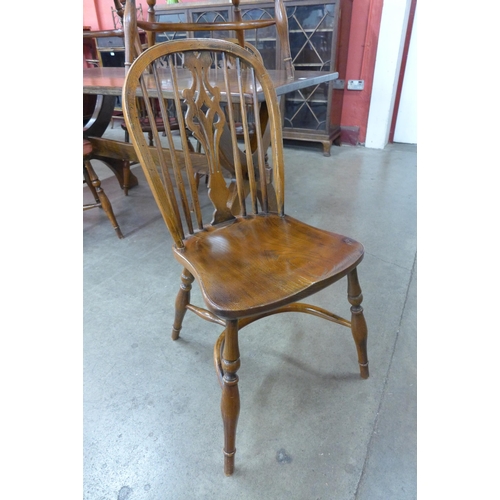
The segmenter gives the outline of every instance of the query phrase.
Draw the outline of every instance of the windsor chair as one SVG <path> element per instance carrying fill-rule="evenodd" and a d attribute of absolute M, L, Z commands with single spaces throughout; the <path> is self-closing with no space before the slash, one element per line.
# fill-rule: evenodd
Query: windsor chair
<path fill-rule="evenodd" d="M 221 408 L 224 431 L 224 473 L 230 476 L 234 470 L 236 428 L 240 410 L 238 375 L 240 364 L 238 336 L 241 329 L 259 319 L 279 313 L 296 312 L 311 314 L 349 328 L 356 347 L 361 378 L 368 378 L 367 329 L 361 304 L 363 299 L 356 269 L 364 257 L 363 246 L 351 238 L 317 228 L 286 214 L 284 206 L 284 164 L 280 112 L 273 84 L 259 57 L 229 41 L 209 39 L 188 39 L 157 44 L 140 55 L 130 67 L 123 88 L 122 100 L 125 118 L 133 145 L 161 214 L 173 240 L 173 255 L 182 268 L 180 289 L 176 298 L 172 334 L 174 340 L 178 339 L 186 312 L 191 311 L 203 319 L 221 326 L 223 330 L 214 347 L 214 362 L 222 391 Z M 141 128 L 137 94 L 143 97 L 149 114 L 154 113 L 148 99 L 163 95 L 175 101 L 181 139 L 186 144 L 189 130 L 200 143 L 208 162 L 209 178 L 207 198 L 201 203 L 194 171 L 186 154 L 184 169 L 175 154 L 165 155 L 158 131 L 153 128 L 153 147 L 148 146 Z M 343 278 L 347 280 L 347 299 L 351 306 L 351 316 L 348 320 L 324 309 L 301 301 Z M 267 149 L 260 130 L 260 121 L 256 120 L 256 150 L 254 156 L 249 152 L 250 137 L 246 114 L 250 105 L 256 117 L 264 104 L 267 108 L 271 135 L 269 161 L 273 171 L 274 183 L 269 185 L 264 157 Z M 229 176 L 221 166 L 220 141 L 225 129 L 231 138 L 234 175 Z M 191 288 L 195 279 L 200 288 L 205 306 L 191 304 Z M 237 108 L 242 116 L 243 140 L 238 142 L 234 113 Z M 167 139 L 173 152 L 172 134 L 167 125 Z M 241 162 L 241 150 L 246 152 L 246 163 Z M 175 64 L 179 57 L 183 65 Z"/>

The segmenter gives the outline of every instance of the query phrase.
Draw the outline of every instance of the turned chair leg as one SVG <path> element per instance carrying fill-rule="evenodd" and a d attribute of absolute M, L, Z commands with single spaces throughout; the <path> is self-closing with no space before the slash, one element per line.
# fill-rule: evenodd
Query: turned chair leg
<path fill-rule="evenodd" d="M 228 476 L 232 475 L 234 470 L 236 430 L 240 409 L 240 402 L 237 371 L 240 366 L 240 357 L 238 343 L 238 320 L 232 320 L 227 322 L 224 339 L 224 344 L 221 359 L 221 366 L 223 373 L 222 384 L 221 410 L 224 429 L 224 473 Z"/>
<path fill-rule="evenodd" d="M 176 298 L 175 307 L 175 315 L 172 330 L 172 340 L 178 340 L 179 336 L 185 314 L 187 310 L 186 307 L 190 302 L 190 292 L 192 288 L 192 282 L 194 281 L 194 277 L 187 269 L 183 269 L 181 276 L 181 284 Z"/>
<path fill-rule="evenodd" d="M 125 196 L 128 196 L 128 192 L 130 187 L 130 161 L 125 161 L 123 165 L 123 189 Z"/>
<path fill-rule="evenodd" d="M 368 332 L 366 322 L 363 313 L 363 309 L 361 305 L 363 299 L 361 287 L 360 287 L 357 274 L 357 269 L 355 269 L 348 274 L 348 299 L 351 306 L 351 330 L 356 345 L 361 377 L 365 379 L 369 377 L 367 349 L 367 336 Z"/>
<path fill-rule="evenodd" d="M 95 200 L 96 204 L 100 204 L 100 201 L 95 188 L 93 185 L 86 167 L 84 164 L 83 173 L 84 181 L 85 183 L 89 188 Z"/>
<path fill-rule="evenodd" d="M 84 169 L 87 171 L 90 182 L 98 196 L 100 204 L 104 211 L 108 217 L 117 235 L 120 239 L 124 237 L 119 227 L 113 212 L 111 204 L 107 196 L 101 187 L 101 183 L 92 166 L 90 160 L 84 160 Z"/>

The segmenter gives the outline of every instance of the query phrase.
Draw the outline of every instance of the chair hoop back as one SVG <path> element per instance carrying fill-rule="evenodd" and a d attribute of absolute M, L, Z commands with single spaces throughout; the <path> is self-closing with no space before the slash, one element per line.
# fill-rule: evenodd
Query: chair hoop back
<path fill-rule="evenodd" d="M 258 56 L 230 41 L 211 39 L 188 39 L 162 43 L 149 48 L 136 59 L 128 71 L 122 94 L 123 111 L 132 142 L 161 213 L 178 249 L 183 247 L 185 238 L 212 225 L 231 222 L 234 218 L 270 212 L 270 205 L 279 215 L 284 215 L 284 183 L 281 120 L 277 98 L 271 79 Z M 209 180 L 208 196 L 211 207 L 208 220 L 198 194 L 197 168 L 204 163 Z M 140 125 L 140 100 L 145 104 L 152 129 L 153 147 L 148 146 Z M 179 125 L 178 132 L 181 137 L 174 137 L 169 125 L 167 105 L 173 101 Z M 159 103 L 166 137 L 162 142 L 154 117 L 153 101 Z M 202 153 L 194 153 L 189 141 L 193 137 L 201 146 Z M 236 127 L 238 122 L 243 127 L 243 139 L 238 141 Z M 250 123 L 255 127 L 255 134 L 250 134 Z M 270 157 L 266 157 L 269 143 L 271 147 Z"/>

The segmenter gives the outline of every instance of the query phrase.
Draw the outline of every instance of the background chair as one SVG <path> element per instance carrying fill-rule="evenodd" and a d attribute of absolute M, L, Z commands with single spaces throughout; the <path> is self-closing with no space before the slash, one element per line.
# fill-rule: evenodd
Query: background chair
<path fill-rule="evenodd" d="M 125 195 L 128 196 L 128 191 L 131 186 L 130 163 L 128 160 L 118 160 L 114 158 L 107 158 L 99 155 L 99 160 L 104 162 L 115 174 Z M 96 96 L 89 96 L 84 94 L 84 136 L 85 138 L 92 134 L 88 127 L 92 122 L 92 113 L 98 112 L 99 103 L 96 103 Z M 84 41 L 91 41 L 95 44 L 95 40 L 102 38 L 124 38 L 125 34 L 123 28 L 119 28 L 111 30 L 89 31 L 83 31 L 83 37 Z M 87 59 L 87 62 L 96 67 L 100 66 L 100 59 Z M 104 128 L 100 130 L 93 130 L 94 133 L 100 136 L 105 132 Z M 111 96 L 106 96 L 104 105 L 110 105 Z M 113 103 L 112 105 L 116 110 L 116 99 L 112 99 Z M 121 112 L 114 111 L 112 115 L 121 115 Z M 97 99 L 103 99 L 99 95 Z M 113 117 L 110 119 L 113 121 Z"/>
<path fill-rule="evenodd" d="M 277 99 L 272 82 L 260 59 L 245 49 L 229 41 L 206 39 L 190 39 L 153 46 L 138 57 L 129 70 L 123 90 L 123 109 L 132 142 L 160 211 L 173 239 L 173 254 L 182 267 L 181 286 L 176 299 L 172 338 L 178 339 L 185 314 L 189 309 L 203 319 L 222 326 L 223 331 L 214 346 L 214 362 L 222 390 L 221 407 L 224 430 L 224 472 L 230 476 L 234 470 L 236 429 L 240 408 L 237 373 L 240 366 L 238 335 L 242 328 L 266 316 L 292 311 L 311 314 L 350 328 L 357 351 L 361 378 L 368 378 L 367 329 L 362 306 L 362 294 L 357 275 L 357 267 L 363 258 L 364 251 L 361 244 L 348 237 L 319 229 L 286 215 L 284 207 L 284 172 L 281 121 Z M 196 178 L 186 156 L 186 169 L 181 168 L 175 155 L 164 155 L 158 130 L 153 126 L 153 148 L 149 147 L 142 132 L 136 94 L 140 87 L 150 117 L 154 114 L 148 98 L 155 95 L 167 77 L 173 82 L 169 97 L 174 100 L 179 122 L 181 139 L 186 146 L 188 129 L 200 143 L 208 161 L 209 175 L 208 199 L 201 201 L 196 186 Z M 342 279 L 347 280 L 347 298 L 352 308 L 350 321 L 319 307 L 300 301 Z M 271 153 L 269 157 L 274 176 L 273 184 L 266 183 L 265 149 L 260 120 L 255 121 L 256 155 L 246 154 L 247 163 L 241 163 L 241 149 L 250 152 L 250 136 L 246 116 L 248 103 L 252 105 L 255 116 L 259 116 L 259 106 L 267 105 L 271 135 Z M 231 175 L 221 168 L 220 141 L 225 127 L 232 138 L 232 159 L 234 170 Z M 191 303 L 190 291 L 194 280 L 199 284 L 205 307 Z M 234 113 L 236 108 L 242 116 L 243 144 L 238 144 Z M 181 69 L 173 61 L 180 54 L 185 66 Z M 193 81 L 189 89 L 176 85 L 180 81 Z M 172 134 L 167 125 L 167 139 L 173 152 Z M 167 117 L 165 106 L 161 106 L 162 116 Z"/>

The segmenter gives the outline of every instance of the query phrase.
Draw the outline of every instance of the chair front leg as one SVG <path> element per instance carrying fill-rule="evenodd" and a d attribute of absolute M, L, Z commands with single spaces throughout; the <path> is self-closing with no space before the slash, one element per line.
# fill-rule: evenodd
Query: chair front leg
<path fill-rule="evenodd" d="M 227 322 L 222 353 L 221 366 L 223 371 L 222 382 L 222 387 L 221 410 L 224 428 L 224 473 L 228 476 L 232 475 L 234 471 L 234 466 L 236 430 L 240 409 L 240 400 L 239 396 L 237 371 L 240 366 L 240 359 L 238 343 L 238 320 L 232 320 Z"/>
<path fill-rule="evenodd" d="M 190 292 L 192 288 L 192 282 L 194 281 L 194 277 L 188 270 L 184 268 L 181 277 L 181 284 L 176 298 L 175 307 L 175 316 L 171 335 L 173 340 L 177 340 L 179 336 L 185 314 L 187 310 L 186 307 L 190 302 Z"/>
<path fill-rule="evenodd" d="M 348 274 L 348 299 L 351 306 L 351 330 L 356 345 L 361 377 L 365 379 L 369 377 L 367 350 L 367 336 L 368 334 L 366 322 L 363 313 L 363 309 L 361 305 L 363 298 L 361 287 L 360 287 L 357 274 L 357 270 L 356 268 Z"/>

